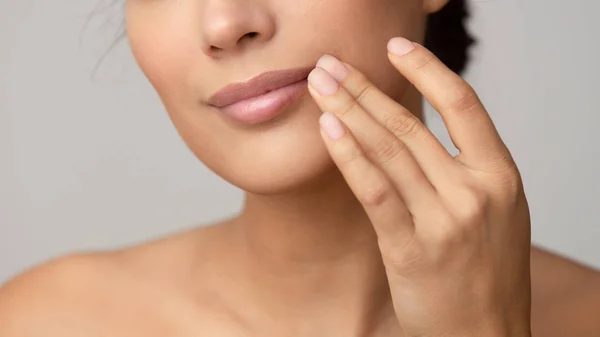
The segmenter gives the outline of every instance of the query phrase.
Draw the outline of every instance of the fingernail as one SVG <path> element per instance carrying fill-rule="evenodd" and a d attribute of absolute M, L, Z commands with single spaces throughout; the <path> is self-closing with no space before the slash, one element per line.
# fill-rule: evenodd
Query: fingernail
<path fill-rule="evenodd" d="M 319 123 L 321 128 L 327 135 L 331 140 L 336 140 L 340 138 L 345 134 L 345 130 L 340 120 L 332 113 L 328 112 L 324 112 L 319 119 Z"/>
<path fill-rule="evenodd" d="M 404 38 L 400 37 L 395 37 L 389 40 L 387 47 L 389 52 L 396 55 L 401 56 L 406 54 L 411 51 L 415 48 L 415 44 L 412 42 Z"/>
<path fill-rule="evenodd" d="M 346 77 L 349 71 L 338 59 L 333 56 L 325 54 L 318 61 L 316 66 L 324 69 L 330 74 L 338 81 L 343 81 Z"/>
<path fill-rule="evenodd" d="M 308 80 L 311 86 L 315 88 L 321 95 L 325 96 L 334 94 L 339 88 L 339 86 L 335 79 L 325 70 L 319 67 L 314 68 L 308 76 Z"/>

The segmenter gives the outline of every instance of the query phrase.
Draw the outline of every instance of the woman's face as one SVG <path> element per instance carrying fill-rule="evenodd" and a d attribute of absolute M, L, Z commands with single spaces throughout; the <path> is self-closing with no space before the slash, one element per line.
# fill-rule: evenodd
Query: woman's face
<path fill-rule="evenodd" d="M 401 101 L 408 85 L 387 60 L 386 42 L 393 36 L 402 36 L 417 41 L 423 41 L 426 15 L 442 7 L 446 0 L 143 0 L 127 0 L 126 13 L 127 33 L 134 57 L 160 97 L 177 130 L 193 153 L 213 171 L 234 185 L 254 193 L 274 193 L 289 190 L 312 181 L 335 167 L 319 134 L 318 118 L 321 113 L 306 89 L 302 96 L 286 107 L 278 117 L 266 122 L 249 125 L 238 124 L 227 118 L 220 110 L 206 103 L 210 96 L 228 84 L 243 81 L 267 71 L 314 66 L 321 55 L 331 54 L 363 71 L 376 85 L 397 101 Z"/>

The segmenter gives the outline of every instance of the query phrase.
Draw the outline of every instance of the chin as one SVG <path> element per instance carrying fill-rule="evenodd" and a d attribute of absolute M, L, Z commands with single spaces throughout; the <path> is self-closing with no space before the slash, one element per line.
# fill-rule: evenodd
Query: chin
<path fill-rule="evenodd" d="M 295 191 L 300 191 L 311 186 L 320 181 L 332 171 L 337 168 L 329 156 L 327 152 L 318 152 L 309 158 L 308 156 L 296 156 L 291 153 L 287 155 L 276 158 L 266 156 L 249 163 L 244 162 L 232 167 L 225 174 L 220 175 L 225 179 L 232 184 L 245 191 L 250 193 L 266 195 L 271 195 L 287 193 L 291 193 Z"/>

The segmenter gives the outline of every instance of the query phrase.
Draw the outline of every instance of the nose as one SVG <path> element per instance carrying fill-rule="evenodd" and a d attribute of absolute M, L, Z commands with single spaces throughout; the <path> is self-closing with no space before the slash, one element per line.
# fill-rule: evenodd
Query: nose
<path fill-rule="evenodd" d="M 265 42 L 269 40 L 274 36 L 276 29 L 276 25 L 272 13 L 266 8 L 258 3 L 258 1 L 246 0 L 207 0 L 202 22 L 203 48 L 203 52 L 210 57 L 215 58 L 220 58 L 239 51 Z"/>

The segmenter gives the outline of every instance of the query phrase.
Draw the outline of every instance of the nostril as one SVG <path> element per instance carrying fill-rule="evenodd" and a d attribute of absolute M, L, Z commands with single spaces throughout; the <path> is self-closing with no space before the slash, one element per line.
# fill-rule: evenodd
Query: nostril
<path fill-rule="evenodd" d="M 244 34 L 239 40 L 238 38 L 238 43 L 246 39 L 250 39 L 251 40 L 257 36 L 259 34 L 256 32 L 251 32 Z"/>
<path fill-rule="evenodd" d="M 248 42 L 243 40 L 251 40 L 260 35 L 259 34 L 258 32 L 251 32 L 247 33 L 242 36 L 237 40 L 236 45 L 239 44 L 246 42 Z M 224 49 L 228 49 L 230 47 L 226 47 L 224 48 L 223 46 L 219 47 L 216 45 L 210 45 L 212 46 L 208 47 L 210 52 L 213 53 L 219 53 L 223 51 Z"/>
<path fill-rule="evenodd" d="M 260 34 L 257 32 L 250 32 L 245 34 L 238 39 L 237 44 L 239 44 L 251 41 L 252 40 L 257 36 Z"/>

